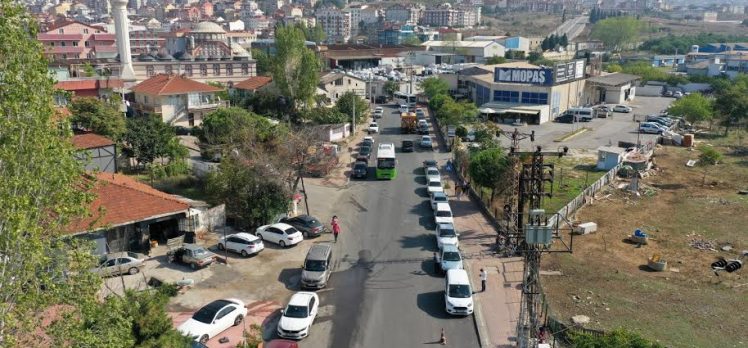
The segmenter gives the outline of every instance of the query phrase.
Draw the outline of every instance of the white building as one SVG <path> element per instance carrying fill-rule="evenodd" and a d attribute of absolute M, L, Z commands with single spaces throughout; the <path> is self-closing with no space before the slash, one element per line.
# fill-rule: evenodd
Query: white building
<path fill-rule="evenodd" d="M 345 43 L 351 38 L 352 32 L 352 27 L 351 12 L 340 10 L 333 6 L 327 6 L 316 11 L 315 16 L 317 22 L 321 25 L 327 36 L 326 42 L 331 43 Z"/>
<path fill-rule="evenodd" d="M 410 23 L 417 24 L 420 20 L 423 12 L 423 8 L 419 5 L 410 4 L 404 5 L 400 4 L 396 4 L 387 8 L 385 11 L 385 19 L 387 22 Z"/>
<path fill-rule="evenodd" d="M 485 62 L 487 58 L 498 56 L 503 57 L 505 53 L 505 47 L 494 41 L 427 41 L 421 45 L 426 47 L 428 51 L 453 54 L 454 56 L 452 63 L 481 63 Z"/>
<path fill-rule="evenodd" d="M 320 77 L 320 81 L 318 87 L 318 94 L 327 97 L 330 104 L 334 104 L 341 96 L 347 92 L 352 92 L 360 96 L 365 98 L 367 94 L 367 82 L 357 77 L 341 73 L 332 72 Z"/>
<path fill-rule="evenodd" d="M 134 108 L 140 113 L 158 115 L 165 123 L 175 126 L 192 127 L 200 125 L 204 116 L 224 105 L 214 94 L 222 89 L 189 79 L 181 75 L 174 75 L 158 74 L 140 83 L 132 88 L 135 98 Z"/>

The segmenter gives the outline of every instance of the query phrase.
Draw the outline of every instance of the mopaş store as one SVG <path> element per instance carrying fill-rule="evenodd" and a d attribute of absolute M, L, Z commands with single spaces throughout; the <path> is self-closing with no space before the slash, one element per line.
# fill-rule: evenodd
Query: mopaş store
<path fill-rule="evenodd" d="M 552 67 L 538 66 L 520 62 L 479 66 L 486 74 L 473 74 L 461 78 L 471 87 L 473 99 L 481 112 L 482 117 L 504 123 L 515 123 L 540 124 L 551 120 L 569 108 L 578 106 L 582 99 L 585 80 L 585 60 L 576 60 L 557 64 Z"/>

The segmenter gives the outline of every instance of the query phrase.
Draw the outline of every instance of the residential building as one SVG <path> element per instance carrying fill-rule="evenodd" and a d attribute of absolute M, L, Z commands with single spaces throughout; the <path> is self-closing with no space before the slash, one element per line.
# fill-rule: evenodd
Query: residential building
<path fill-rule="evenodd" d="M 103 136 L 93 133 L 84 133 L 80 134 L 75 134 L 72 139 L 72 143 L 78 151 L 76 158 L 79 162 L 84 163 L 86 171 L 93 171 L 109 173 L 117 173 L 118 169 L 116 159 L 118 155 L 115 142 Z"/>
<path fill-rule="evenodd" d="M 204 116 L 225 104 L 214 94 L 222 89 L 189 79 L 181 75 L 158 74 L 140 83 L 132 88 L 135 98 L 134 107 L 137 113 L 158 115 L 166 123 L 174 126 L 193 127 L 200 125 Z"/>
<path fill-rule="evenodd" d="M 385 45 L 401 45 L 406 41 L 413 38 L 419 38 L 415 32 L 415 24 L 396 24 L 390 23 L 377 32 L 378 43 Z"/>
<path fill-rule="evenodd" d="M 325 32 L 327 37 L 326 41 L 329 43 L 346 43 L 351 38 L 352 32 L 351 12 L 340 10 L 333 6 L 326 6 L 326 7 L 319 9 L 315 12 L 315 17 L 317 21 L 321 26 Z"/>
<path fill-rule="evenodd" d="M 651 63 L 653 67 L 676 67 L 681 64 L 685 64 L 685 55 L 653 55 Z"/>
<path fill-rule="evenodd" d="M 451 63 L 481 63 L 485 62 L 487 58 L 496 56 L 503 57 L 505 53 L 505 47 L 494 41 L 428 41 L 422 44 L 428 51 L 454 54 L 455 61 Z"/>
<path fill-rule="evenodd" d="M 347 92 L 352 92 L 362 97 L 366 98 L 367 92 L 367 82 L 354 76 L 336 72 L 331 72 L 320 77 L 320 81 L 318 87 L 318 95 L 322 95 L 326 97 L 329 104 L 335 104 L 338 99 Z"/>
<path fill-rule="evenodd" d="M 377 23 L 384 18 L 384 11 L 378 6 L 374 4 L 366 5 L 366 7 L 362 7 L 360 11 L 360 21 L 361 21 L 368 25 Z"/>
<path fill-rule="evenodd" d="M 149 54 L 153 51 L 157 51 L 165 46 L 166 42 L 166 33 L 152 30 L 137 30 L 135 31 L 131 31 L 129 36 L 130 40 L 130 49 L 133 55 Z"/>
<path fill-rule="evenodd" d="M 255 76 L 248 79 L 233 85 L 233 86 L 229 91 L 231 93 L 235 93 L 241 96 L 247 96 L 257 92 L 258 91 L 269 86 L 272 82 L 272 77 L 268 76 Z"/>
<path fill-rule="evenodd" d="M 54 86 L 55 89 L 63 90 L 71 93 L 73 98 L 78 97 L 85 97 L 108 98 L 117 91 L 122 91 L 124 84 L 121 79 L 114 77 L 84 77 L 80 78 L 69 78 L 56 82 Z M 61 105 L 66 105 L 68 101 L 64 101 Z"/>
<path fill-rule="evenodd" d="M 423 10 L 423 16 L 420 22 L 423 25 L 427 25 L 437 27 L 452 27 L 456 26 L 456 11 L 452 9 L 452 5 L 448 3 L 445 3 L 435 8 Z"/>
<path fill-rule="evenodd" d="M 725 75 L 730 78 L 734 78 L 740 74 L 748 74 L 748 52 L 731 52 L 731 54 L 726 54 L 721 58 L 714 58 L 709 64 L 707 75 L 712 77 L 716 76 Z"/>
<path fill-rule="evenodd" d="M 77 21 L 66 21 L 52 26 L 44 32 L 38 34 L 37 39 L 41 42 L 44 47 L 45 54 L 50 61 L 62 61 L 78 59 L 107 58 L 114 58 L 117 54 L 117 49 L 115 43 L 115 35 L 108 33 L 101 27 L 88 25 Z"/>
<path fill-rule="evenodd" d="M 421 5 L 411 4 L 395 4 L 385 9 L 385 21 L 389 22 L 408 23 L 412 23 L 414 24 L 419 23 L 423 12 L 423 8 Z"/>
<path fill-rule="evenodd" d="M 359 32 L 359 25 L 362 21 L 362 14 L 369 6 L 365 4 L 357 4 L 355 5 L 351 5 L 345 8 L 344 11 L 349 12 L 351 16 L 350 15 L 351 25 L 351 36 L 357 36 Z"/>

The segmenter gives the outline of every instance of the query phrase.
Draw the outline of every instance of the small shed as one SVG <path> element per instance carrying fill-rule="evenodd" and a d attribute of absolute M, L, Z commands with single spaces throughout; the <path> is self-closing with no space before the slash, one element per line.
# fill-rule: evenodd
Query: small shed
<path fill-rule="evenodd" d="M 613 168 L 623 161 L 624 156 L 626 152 L 626 149 L 620 147 L 610 146 L 602 146 L 598 148 L 598 154 L 597 169 L 607 171 Z"/>

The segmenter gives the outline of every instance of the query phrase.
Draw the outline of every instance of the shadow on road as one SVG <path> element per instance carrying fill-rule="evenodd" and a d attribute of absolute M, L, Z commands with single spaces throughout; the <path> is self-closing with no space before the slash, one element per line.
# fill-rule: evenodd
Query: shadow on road
<path fill-rule="evenodd" d="M 448 319 L 453 318 L 447 314 L 444 308 L 445 305 L 443 297 L 444 295 L 443 291 L 435 291 L 433 292 L 422 293 L 417 295 L 417 305 L 419 309 L 420 309 L 430 316 L 434 318 L 441 319 Z"/>
<path fill-rule="evenodd" d="M 279 274 L 277 280 L 285 285 L 286 289 L 294 291 L 300 290 L 301 268 L 284 268 Z"/>
<path fill-rule="evenodd" d="M 434 241 L 433 235 L 424 233 L 416 236 L 403 236 L 400 240 L 401 246 L 404 248 L 419 248 L 424 251 L 437 251 Z"/>
<path fill-rule="evenodd" d="M 416 188 L 414 191 L 418 196 L 423 198 L 427 198 L 429 197 L 428 190 L 426 187 L 418 187 L 420 188 Z"/>

